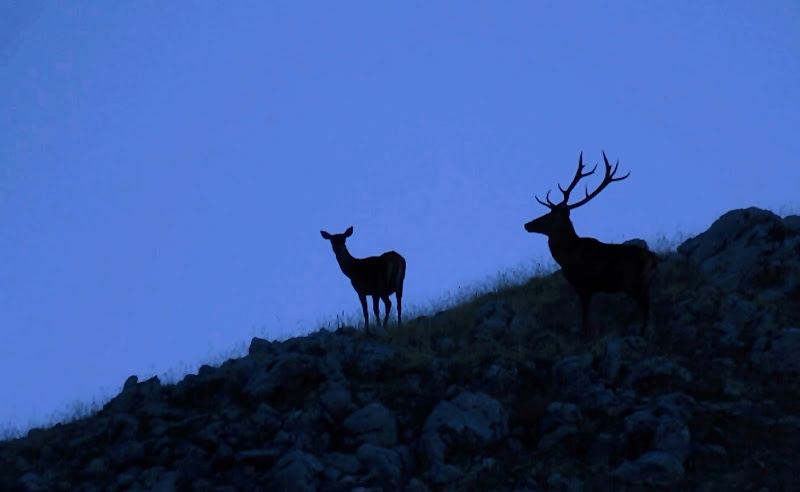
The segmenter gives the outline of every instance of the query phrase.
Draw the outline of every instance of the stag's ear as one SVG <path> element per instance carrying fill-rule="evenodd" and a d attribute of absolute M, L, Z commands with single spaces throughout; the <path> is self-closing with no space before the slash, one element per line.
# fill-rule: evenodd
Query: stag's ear
<path fill-rule="evenodd" d="M 346 238 L 351 236 L 353 232 L 353 226 L 351 226 L 345 231 L 344 236 Z"/>
<path fill-rule="evenodd" d="M 332 238 L 330 234 L 328 232 L 324 231 L 320 231 L 321 235 L 324 239 L 330 240 Z"/>

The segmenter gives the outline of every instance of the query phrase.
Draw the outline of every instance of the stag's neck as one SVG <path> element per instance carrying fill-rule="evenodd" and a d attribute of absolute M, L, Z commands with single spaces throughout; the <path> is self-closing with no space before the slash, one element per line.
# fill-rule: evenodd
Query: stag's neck
<path fill-rule="evenodd" d="M 576 253 L 580 246 L 580 238 L 575 231 L 571 222 L 568 222 L 560 227 L 558 231 L 555 231 L 548 236 L 548 244 L 551 254 L 555 260 L 562 268 L 569 265 L 576 258 Z"/>
<path fill-rule="evenodd" d="M 354 265 L 357 259 L 352 256 L 349 252 L 346 246 L 343 245 L 339 248 L 334 250 L 336 258 L 341 270 L 346 276 L 350 277 L 353 271 Z"/>

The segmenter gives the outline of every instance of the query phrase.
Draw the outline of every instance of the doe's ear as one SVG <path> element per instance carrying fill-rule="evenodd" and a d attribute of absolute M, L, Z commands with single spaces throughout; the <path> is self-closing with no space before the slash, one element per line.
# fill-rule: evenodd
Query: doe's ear
<path fill-rule="evenodd" d="M 324 231 L 320 231 L 321 235 L 324 239 L 330 240 L 331 239 L 331 235 L 328 232 Z"/>
<path fill-rule="evenodd" d="M 353 232 L 353 226 L 351 226 L 345 231 L 344 236 L 346 238 L 351 236 Z"/>

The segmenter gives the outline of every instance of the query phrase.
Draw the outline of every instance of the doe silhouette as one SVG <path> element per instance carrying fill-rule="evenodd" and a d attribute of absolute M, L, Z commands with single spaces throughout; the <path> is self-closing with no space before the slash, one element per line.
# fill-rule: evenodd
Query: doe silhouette
<path fill-rule="evenodd" d="M 353 232 L 352 225 L 343 234 L 330 234 L 325 231 L 320 231 L 323 238 L 330 241 L 338 263 L 342 271 L 349 279 L 358 296 L 361 303 L 365 322 L 365 330 L 369 333 L 369 322 L 366 296 L 372 296 L 374 312 L 378 325 L 380 325 L 379 307 L 378 303 L 379 299 L 383 300 L 386 312 L 383 322 L 383 327 L 387 325 L 392 304 L 389 296 L 396 293 L 398 324 L 402 323 L 401 318 L 403 286 L 406 268 L 406 261 L 401 255 L 393 251 L 386 252 L 381 255 L 364 258 L 354 258 L 349 252 L 345 243 L 347 238 L 351 236 Z"/>
<path fill-rule="evenodd" d="M 591 194 L 585 189 L 585 198 L 572 204 L 567 204 L 570 194 L 581 179 L 594 173 L 597 165 L 590 172 L 583 173 L 582 152 L 579 158 L 578 168 L 572 182 L 566 190 L 557 185 L 563 196 L 563 200 L 557 204 L 550 201 L 548 190 L 545 203 L 536 197 L 537 202 L 551 209 L 548 213 L 525 224 L 525 230 L 531 233 L 539 233 L 548 236 L 548 245 L 553 258 L 561 267 L 563 274 L 576 292 L 581 302 L 584 337 L 589 335 L 589 309 L 592 296 L 595 292 L 626 292 L 635 300 L 643 314 L 643 332 L 647 324 L 649 308 L 648 290 L 657 270 L 657 256 L 645 248 L 634 245 L 604 243 L 594 238 L 577 236 L 570 218 L 570 211 L 587 203 L 596 196 L 610 183 L 626 179 L 630 173 L 620 177 L 615 177 L 619 162 L 612 168 L 604 152 L 605 175 L 600 185 Z"/>

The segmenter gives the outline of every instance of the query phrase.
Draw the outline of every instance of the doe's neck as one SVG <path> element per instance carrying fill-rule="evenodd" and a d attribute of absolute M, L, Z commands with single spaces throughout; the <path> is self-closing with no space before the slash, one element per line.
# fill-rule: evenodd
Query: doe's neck
<path fill-rule="evenodd" d="M 349 275 L 352 270 L 352 266 L 355 259 L 349 252 L 345 244 L 340 246 L 334 247 L 334 252 L 338 263 L 342 271 L 345 275 Z"/>

